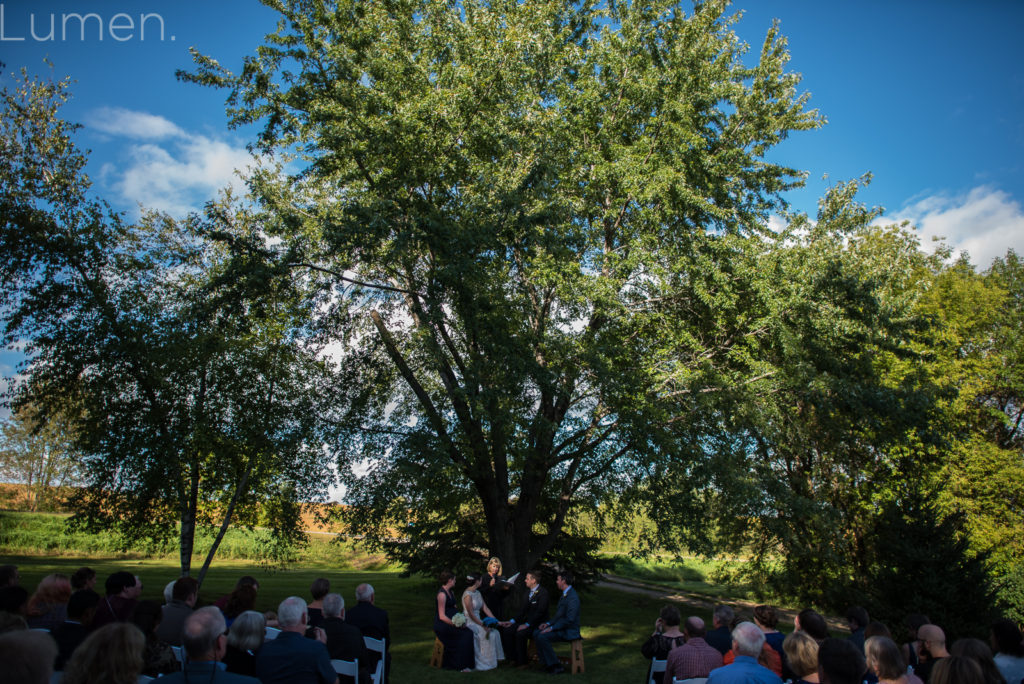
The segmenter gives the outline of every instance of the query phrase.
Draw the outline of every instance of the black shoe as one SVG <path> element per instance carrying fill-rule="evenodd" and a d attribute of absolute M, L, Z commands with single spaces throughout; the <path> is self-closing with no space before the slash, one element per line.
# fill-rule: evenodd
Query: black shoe
<path fill-rule="evenodd" d="M 563 674 L 566 670 L 562 665 L 558 664 L 559 665 L 552 665 L 547 668 L 547 672 L 550 674 Z"/>

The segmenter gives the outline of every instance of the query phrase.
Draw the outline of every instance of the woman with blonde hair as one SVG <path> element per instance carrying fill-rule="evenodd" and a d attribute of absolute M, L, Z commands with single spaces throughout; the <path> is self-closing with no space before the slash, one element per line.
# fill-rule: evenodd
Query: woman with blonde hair
<path fill-rule="evenodd" d="M 922 684 L 920 679 L 915 675 L 907 672 L 907 664 L 903 657 L 900 647 L 890 638 L 882 636 L 870 636 L 865 642 L 864 649 L 868 669 L 878 677 L 879 684 Z"/>
<path fill-rule="evenodd" d="M 46 576 L 39 583 L 35 592 L 28 601 L 28 623 L 30 628 L 51 630 L 65 621 L 67 617 L 67 603 L 72 592 L 70 580 L 67 576 L 59 573 L 55 573 Z"/>
<path fill-rule="evenodd" d="M 794 684 L 815 684 L 819 683 L 818 672 L 818 651 L 819 645 L 816 640 L 803 631 L 795 631 L 785 637 L 783 641 L 783 650 L 789 667 L 798 679 L 794 680 Z"/>
<path fill-rule="evenodd" d="M 100 682 L 104 684 L 135 684 L 144 667 L 145 637 L 140 629 L 133 624 L 116 622 L 105 625 L 93 632 L 74 652 L 65 669 L 63 684 L 92 684 Z"/>
<path fill-rule="evenodd" d="M 503 604 L 511 585 L 506 582 L 502 574 L 502 563 L 498 557 L 490 557 L 487 566 L 487 571 L 483 576 L 480 591 L 484 601 L 493 616 L 499 620 L 504 620 Z"/>
<path fill-rule="evenodd" d="M 253 610 L 247 610 L 238 615 L 231 624 L 228 635 L 226 652 L 223 661 L 228 672 L 246 675 L 255 676 L 255 666 L 256 654 L 264 642 L 266 623 L 263 614 Z"/>

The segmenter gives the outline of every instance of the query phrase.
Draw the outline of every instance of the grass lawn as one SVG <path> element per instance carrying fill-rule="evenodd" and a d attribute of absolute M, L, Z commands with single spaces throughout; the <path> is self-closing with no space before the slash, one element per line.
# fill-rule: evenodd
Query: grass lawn
<path fill-rule="evenodd" d="M 364 581 L 374 584 L 379 606 L 389 611 L 393 641 L 393 683 L 482 682 L 497 684 L 550 681 L 550 677 L 541 671 L 521 671 L 503 666 L 494 671 L 467 674 L 431 669 L 428 664 L 434 639 L 432 627 L 436 583 L 419 578 L 400 578 L 397 572 L 346 570 L 332 571 L 330 566 L 318 564 L 285 570 L 268 570 L 250 561 L 215 561 L 203 585 L 200 601 L 211 602 L 231 590 L 240 574 L 251 574 L 260 580 L 258 607 L 262 610 L 273 609 L 287 595 L 298 595 L 308 599 L 308 589 L 313 579 L 323 576 L 331 581 L 332 590 L 341 593 L 349 603 L 354 602 L 354 587 Z M 647 666 L 638 649 L 649 634 L 662 604 L 659 600 L 610 588 L 598 588 L 581 593 L 586 674 L 575 677 L 575 681 L 614 684 L 643 681 Z M 96 556 L 91 557 L 6 555 L 0 559 L 0 564 L 12 563 L 19 566 L 23 586 L 32 590 L 43 576 L 55 572 L 69 574 L 84 564 L 97 570 L 101 594 L 103 579 L 113 571 L 123 569 L 139 575 L 144 583 L 143 598 L 162 601 L 162 590 L 166 583 L 178 576 L 177 563 L 172 560 L 132 559 Z M 709 614 L 680 606 L 684 615 L 697 614 L 709 620 Z M 556 649 L 560 655 L 568 655 L 566 644 Z"/>

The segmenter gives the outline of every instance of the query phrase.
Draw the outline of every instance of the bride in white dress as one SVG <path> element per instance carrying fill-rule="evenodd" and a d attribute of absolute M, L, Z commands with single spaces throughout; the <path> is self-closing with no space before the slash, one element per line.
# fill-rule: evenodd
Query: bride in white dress
<path fill-rule="evenodd" d="M 482 579 L 481 574 L 473 573 L 467 577 L 469 584 L 462 597 L 463 611 L 467 619 L 466 625 L 474 634 L 475 669 L 480 671 L 494 669 L 499 660 L 504 660 L 504 654 L 499 632 L 493 628 L 485 626 L 484 622 L 488 617 L 496 622 L 496 618 L 487 607 L 479 590 Z"/>

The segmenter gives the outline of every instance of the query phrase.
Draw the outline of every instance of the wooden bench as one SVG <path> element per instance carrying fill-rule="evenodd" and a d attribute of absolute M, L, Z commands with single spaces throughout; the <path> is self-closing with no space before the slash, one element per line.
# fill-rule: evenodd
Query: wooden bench
<path fill-rule="evenodd" d="M 432 654 L 430 659 L 429 666 L 436 668 L 441 668 L 442 666 L 444 651 L 444 644 L 436 635 Z"/>
<path fill-rule="evenodd" d="M 583 639 L 575 639 L 570 642 L 571 646 L 570 656 L 566 657 L 559 657 L 560 662 L 567 667 L 570 674 L 583 674 L 585 670 L 583 651 Z"/>

